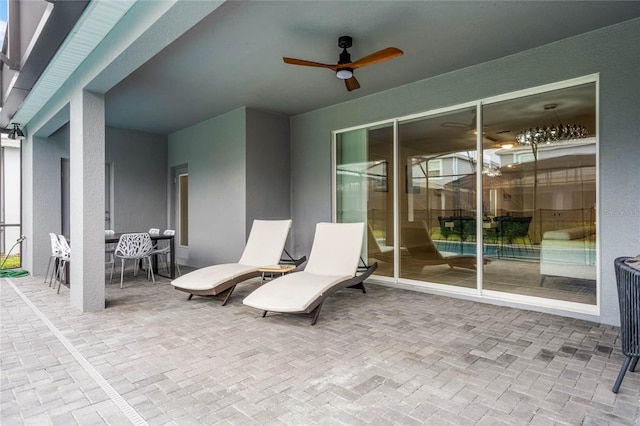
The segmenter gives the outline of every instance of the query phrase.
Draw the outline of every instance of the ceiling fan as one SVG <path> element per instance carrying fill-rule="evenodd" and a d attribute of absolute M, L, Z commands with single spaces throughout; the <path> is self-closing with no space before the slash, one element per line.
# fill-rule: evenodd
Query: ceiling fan
<path fill-rule="evenodd" d="M 352 38 L 349 36 L 341 36 L 338 40 L 338 46 L 344 50 L 340 55 L 338 63 L 334 65 L 314 62 L 305 60 L 283 57 L 284 62 L 289 64 L 316 67 L 325 68 L 332 70 L 338 78 L 344 80 L 347 90 L 350 91 L 360 88 L 360 84 L 353 74 L 354 70 L 362 67 L 371 65 L 398 57 L 403 55 L 403 51 L 394 47 L 386 48 L 371 54 L 353 62 L 347 49 L 352 46 Z"/>
<path fill-rule="evenodd" d="M 477 120 L 476 113 L 474 112 L 472 120 L 469 124 L 458 122 L 445 122 L 441 124 L 441 127 L 456 128 L 465 129 L 467 130 L 467 134 L 476 136 L 477 132 Z M 487 141 L 491 142 L 496 142 L 499 140 L 494 137 L 485 133 L 483 129 L 483 140 L 484 138 L 486 143 Z"/>
<path fill-rule="evenodd" d="M 456 128 L 460 128 L 469 130 L 471 131 L 475 131 L 477 126 L 477 119 L 475 111 L 475 107 L 474 109 L 473 116 L 471 122 L 467 124 L 468 123 L 456 122 L 445 122 L 440 125 L 443 127 Z"/>

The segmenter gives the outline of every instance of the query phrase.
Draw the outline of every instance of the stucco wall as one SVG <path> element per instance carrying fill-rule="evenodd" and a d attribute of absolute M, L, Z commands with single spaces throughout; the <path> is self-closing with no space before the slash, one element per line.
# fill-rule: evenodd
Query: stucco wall
<path fill-rule="evenodd" d="M 150 228 L 158 228 L 162 230 L 168 228 L 167 209 L 167 186 L 168 182 L 167 155 L 167 136 L 129 130 L 107 127 L 106 132 L 105 161 L 112 164 L 114 209 L 112 213 L 112 228 L 117 232 L 146 231 Z"/>
<path fill-rule="evenodd" d="M 113 192 L 115 209 L 112 215 L 115 231 L 122 232 L 146 230 L 151 227 L 165 227 L 167 222 L 167 137 L 147 133 L 106 127 L 106 162 L 113 162 L 114 183 Z M 61 210 L 61 158 L 69 158 L 69 125 L 67 124 L 47 138 L 34 138 L 33 146 L 28 146 L 25 155 L 33 156 L 33 202 L 40 207 L 33 211 L 33 222 L 25 222 L 26 230 L 33 226 L 34 244 L 33 264 L 27 259 L 31 274 L 37 275 L 45 273 L 50 250 L 48 232 L 60 233 L 62 221 Z M 25 210 L 30 204 L 30 194 L 26 191 Z"/>
<path fill-rule="evenodd" d="M 62 232 L 61 199 L 60 185 L 61 179 L 61 158 L 68 157 L 68 129 L 67 132 L 66 141 L 58 135 L 54 135 L 50 138 L 33 138 L 23 143 L 23 175 L 32 178 L 30 183 L 27 178 L 23 184 L 25 188 L 32 188 L 32 191 L 24 191 L 23 218 L 24 233 L 33 237 L 27 243 L 34 256 L 27 255 L 23 258 L 25 262 L 24 267 L 34 275 L 44 275 L 46 270 L 51 250 L 50 242 L 48 234 L 52 232 L 58 234 Z M 28 172 L 29 164 L 32 164 L 32 173 Z M 33 209 L 32 205 L 37 205 L 38 209 Z M 32 162 L 28 161 L 27 158 L 32 158 Z"/>
<path fill-rule="evenodd" d="M 200 267 L 218 263 L 235 262 L 239 259 L 246 241 L 246 191 L 245 152 L 246 148 L 245 107 L 233 111 L 170 134 L 168 148 L 169 168 L 187 165 L 189 176 L 189 244 L 188 257 L 184 260 L 189 266 Z"/>
<path fill-rule="evenodd" d="M 601 315 L 597 317 L 575 314 L 576 316 L 612 324 L 619 323 L 613 261 L 617 256 L 637 254 L 640 250 L 640 172 L 636 153 L 640 142 L 640 103 L 637 98 L 640 91 L 640 20 L 635 20 L 571 38 L 497 60 L 460 70 L 352 101 L 293 117 L 291 121 L 292 207 L 294 249 L 296 253 L 309 253 L 313 236 L 313 226 L 317 221 L 331 221 L 331 131 L 390 118 L 439 108 L 600 72 L 599 127 L 599 198 Z"/>
<path fill-rule="evenodd" d="M 246 156 L 247 188 L 247 230 L 250 230 L 254 219 L 290 219 L 290 167 L 289 118 L 247 108 L 246 133 L 247 152 Z"/>
<path fill-rule="evenodd" d="M 169 138 L 169 168 L 187 167 L 189 175 L 189 247 L 183 260 L 187 265 L 199 267 L 228 262 L 235 262 L 240 258 L 254 219 L 290 219 L 289 118 L 249 108 L 242 108 L 171 134 Z"/>
<path fill-rule="evenodd" d="M 167 227 L 167 140 L 165 136 L 130 130 L 106 127 L 105 134 L 105 163 L 112 163 L 114 211 L 112 213 L 112 228 L 117 232 L 132 232 L 145 231 L 152 227 L 163 228 Z M 69 158 L 69 125 L 67 124 L 49 138 L 58 147 L 57 158 L 52 162 L 57 163 L 56 179 L 57 187 L 52 188 L 52 192 L 60 194 L 60 158 Z"/>

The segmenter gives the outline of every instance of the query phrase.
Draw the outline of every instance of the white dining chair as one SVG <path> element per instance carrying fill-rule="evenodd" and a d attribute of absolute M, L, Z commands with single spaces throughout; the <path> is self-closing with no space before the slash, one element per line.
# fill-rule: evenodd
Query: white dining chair
<path fill-rule="evenodd" d="M 129 259 L 134 260 L 137 265 L 138 261 L 147 259 L 147 274 L 151 276 L 153 282 L 155 285 L 155 278 L 153 272 L 150 253 L 153 249 L 153 245 L 149 233 L 127 233 L 121 235 L 115 250 L 115 256 L 121 259 L 121 279 L 120 288 L 123 288 L 123 281 L 125 265 L 125 261 Z M 112 266 L 110 277 L 111 284 L 115 262 Z M 137 270 L 137 267 L 134 270 L 134 276 Z"/>
<path fill-rule="evenodd" d="M 160 233 L 160 229 L 158 228 L 150 228 L 147 232 L 151 235 L 159 235 Z M 153 247 L 154 250 L 158 248 L 157 243 L 156 243 L 152 241 Z"/>
<path fill-rule="evenodd" d="M 53 281 L 54 275 L 57 271 L 61 250 L 59 239 L 55 233 L 49 233 L 50 236 L 51 252 L 47 269 L 44 280 L 44 283 L 46 283 L 49 276 L 49 271 L 51 270 L 51 275 L 49 281 L 49 287 L 51 287 Z M 53 264 L 53 269 L 51 269 L 52 262 Z"/>
<path fill-rule="evenodd" d="M 169 255 L 175 256 L 175 253 L 170 253 L 170 244 L 168 240 L 161 240 L 154 246 L 154 250 L 149 254 L 152 256 L 158 256 L 159 260 L 160 258 L 166 271 L 169 272 Z M 163 232 L 163 235 L 170 236 L 175 236 L 175 230 L 168 229 Z M 179 265 L 176 260 L 175 266 L 179 276 L 181 276 L 181 273 Z"/>
<path fill-rule="evenodd" d="M 65 282 L 68 280 L 68 263 L 71 259 L 71 250 L 67 240 L 63 235 L 59 235 L 58 238 L 60 246 L 60 255 L 57 274 L 57 278 L 58 286 L 57 292 L 59 295 L 61 285 L 64 278 Z"/>

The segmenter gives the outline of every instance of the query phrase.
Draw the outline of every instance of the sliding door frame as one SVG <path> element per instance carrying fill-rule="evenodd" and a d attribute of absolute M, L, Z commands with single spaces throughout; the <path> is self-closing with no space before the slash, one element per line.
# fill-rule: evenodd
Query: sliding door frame
<path fill-rule="evenodd" d="M 393 181 L 394 271 L 393 278 L 374 275 L 376 281 L 393 287 L 432 292 L 445 295 L 458 294 L 485 301 L 518 303 L 527 306 L 533 306 L 599 316 L 601 308 L 600 224 L 596 217 L 596 288 L 596 305 L 587 304 L 485 289 L 483 285 L 484 273 L 483 232 L 480 226 L 476 227 L 477 285 L 475 289 L 436 283 L 413 280 L 399 277 L 400 265 L 399 185 L 399 126 L 402 122 L 416 119 L 425 118 L 472 107 L 476 108 L 476 145 L 478 164 L 483 164 L 483 107 L 500 102 L 590 83 L 595 83 L 596 115 L 595 119 L 596 157 L 596 205 L 600 205 L 600 180 L 599 157 L 599 74 L 592 74 L 568 80 L 529 88 L 469 102 L 361 125 L 331 131 L 332 179 L 332 221 L 337 221 L 337 136 L 342 133 L 384 125 L 393 124 Z M 483 178 L 481 167 L 475 170 L 476 196 L 476 222 L 482 224 L 483 194 Z"/>

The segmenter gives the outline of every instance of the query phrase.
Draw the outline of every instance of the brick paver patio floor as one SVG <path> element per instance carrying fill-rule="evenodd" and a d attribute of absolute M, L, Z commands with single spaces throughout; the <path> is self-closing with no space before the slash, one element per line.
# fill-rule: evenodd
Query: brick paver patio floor
<path fill-rule="evenodd" d="M 196 297 L 189 302 L 185 293 L 175 291 L 164 278 L 155 285 L 129 276 L 122 291 L 117 283 L 107 285 L 107 310 L 84 314 L 69 305 L 69 289 L 63 287 L 59 295 L 42 283 L 42 277 L 1 280 L 1 425 L 122 425 L 134 423 L 156 425 L 291 425 L 534 424 L 607 424 L 640 425 L 640 372 L 627 373 L 618 395 L 610 392 L 622 362 L 618 327 L 369 284 L 367 294 L 352 290 L 341 291 L 327 301 L 315 327 L 303 316 L 270 315 L 261 319 L 261 313 L 241 304 L 242 299 L 259 284 L 255 281 L 239 286 L 229 305 L 223 307 L 214 299 Z"/>

